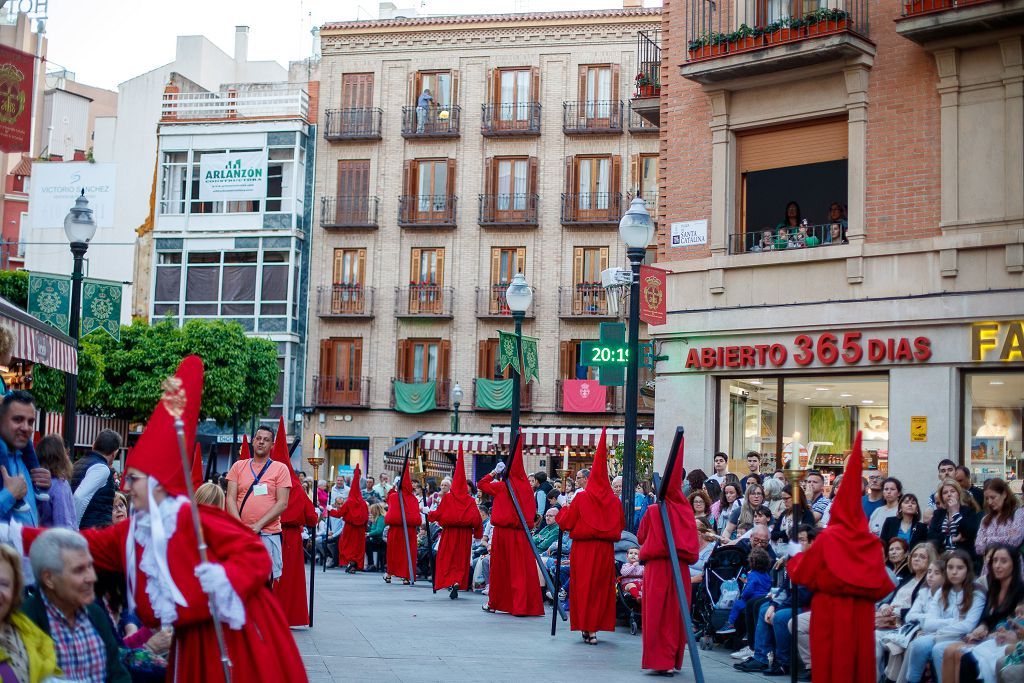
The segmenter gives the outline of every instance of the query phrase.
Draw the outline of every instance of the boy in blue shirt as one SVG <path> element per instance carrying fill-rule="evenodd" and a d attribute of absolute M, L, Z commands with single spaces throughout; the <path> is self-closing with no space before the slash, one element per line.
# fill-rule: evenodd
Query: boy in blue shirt
<path fill-rule="evenodd" d="M 770 573 L 771 559 L 765 549 L 755 547 L 750 552 L 748 556 L 749 571 L 746 578 L 746 582 L 740 596 L 732 605 L 728 619 L 723 628 L 717 630 L 717 635 L 728 635 L 736 632 L 734 623 L 743 613 L 748 602 L 767 595 L 772 585 Z"/>

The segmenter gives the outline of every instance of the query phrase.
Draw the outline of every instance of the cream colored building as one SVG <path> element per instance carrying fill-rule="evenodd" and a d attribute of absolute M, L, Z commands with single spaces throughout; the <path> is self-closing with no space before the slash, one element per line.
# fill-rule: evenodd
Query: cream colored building
<path fill-rule="evenodd" d="M 573 454 L 589 452 L 568 427 L 622 425 L 622 389 L 609 389 L 597 408 L 598 383 L 575 384 L 589 372 L 577 364 L 579 340 L 598 338 L 599 323 L 618 320 L 599 285 L 601 269 L 626 262 L 616 223 L 638 190 L 656 211 L 658 131 L 631 112 L 637 33 L 660 25 L 659 10 L 626 10 L 442 17 L 351 22 L 323 25 L 320 104 L 316 167 L 316 216 L 312 233 L 309 342 L 304 438 L 311 443 L 314 430 L 325 436 L 329 467 L 362 464 L 375 474 L 384 466 L 385 451 L 418 432 L 449 432 L 452 427 L 451 389 L 458 383 L 464 393 L 458 417 L 469 455 L 487 457 L 495 426 L 508 424 L 509 410 L 484 410 L 499 404 L 504 385 L 491 385 L 490 403 L 480 380 L 495 380 L 497 329 L 513 330 L 503 293 L 514 273 L 522 271 L 536 291 L 523 333 L 539 338 L 540 379 L 524 387 L 522 424 L 552 428 L 548 448 L 531 447 L 526 466 L 554 470 L 549 454 L 570 445 Z M 566 412 L 563 379 L 582 396 L 583 412 Z M 429 408 L 420 414 L 396 411 L 396 380 L 399 408 L 416 401 Z M 455 450 L 455 440 L 440 448 L 418 443 L 433 457 Z"/>
<path fill-rule="evenodd" d="M 757 24 L 759 38 L 728 37 L 739 17 L 702 15 L 700 0 L 682 0 L 664 11 L 663 99 L 650 110 L 660 113 L 662 132 L 662 216 L 658 263 L 670 269 L 667 324 L 650 330 L 670 359 L 658 364 L 656 438 L 659 461 L 677 424 L 687 429 L 687 466 L 709 468 L 715 451 L 726 451 L 744 472 L 747 451 L 759 452 L 768 467 L 798 455 L 800 464 L 838 473 L 856 430 L 862 430 L 870 459 L 920 496 L 935 490 L 937 461 L 947 457 L 971 467 L 979 480 L 1021 472 L 1021 413 L 1024 406 L 1024 132 L 1024 11 L 1019 3 L 911 1 L 879 5 L 858 0 L 822 3 L 835 11 L 797 29 Z M 810 227 L 783 227 L 789 201 L 796 200 Z M 790 3 L 769 3 L 765 20 L 798 14 Z M 727 36 L 715 45 L 699 42 L 709 29 Z M 690 225 L 685 221 L 707 221 L 705 239 Z"/>

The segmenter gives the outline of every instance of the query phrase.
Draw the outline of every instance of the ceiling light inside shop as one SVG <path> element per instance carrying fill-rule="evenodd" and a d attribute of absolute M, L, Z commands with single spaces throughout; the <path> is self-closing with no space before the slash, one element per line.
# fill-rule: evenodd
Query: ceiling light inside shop
<path fill-rule="evenodd" d="M 1005 384 L 1005 382 L 1003 381 L 996 380 L 994 381 L 990 381 L 989 384 L 993 386 L 1001 386 Z"/>
<path fill-rule="evenodd" d="M 841 392 L 840 397 L 844 398 L 848 398 L 852 397 L 852 394 L 846 393 L 842 393 Z"/>
<path fill-rule="evenodd" d="M 827 387 L 816 387 L 815 391 L 828 391 L 831 390 Z"/>
<path fill-rule="evenodd" d="M 875 404 L 873 400 L 865 399 L 860 401 L 862 402 L 860 403 L 869 405 L 871 404 Z"/>
<path fill-rule="evenodd" d="M 749 383 L 752 385 L 761 385 L 763 381 L 759 380 L 751 380 Z"/>

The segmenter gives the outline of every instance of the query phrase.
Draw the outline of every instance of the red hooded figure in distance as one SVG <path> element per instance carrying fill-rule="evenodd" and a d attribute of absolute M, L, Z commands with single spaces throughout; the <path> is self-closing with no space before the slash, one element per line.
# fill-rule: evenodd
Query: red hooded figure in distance
<path fill-rule="evenodd" d="M 642 668 L 661 671 L 669 671 L 681 668 L 685 650 L 686 636 L 672 571 L 668 545 L 659 506 L 665 505 L 672 532 L 676 552 L 682 571 L 682 581 L 689 605 L 692 592 L 687 566 L 696 562 L 699 553 L 695 518 L 693 510 L 682 491 L 682 475 L 684 456 L 684 441 L 681 437 L 678 453 L 671 471 L 667 473 L 665 498 L 650 506 L 641 521 L 637 536 L 641 544 L 640 559 L 644 566 L 644 600 L 642 616 L 642 633 L 643 645 Z"/>
<path fill-rule="evenodd" d="M 390 582 L 390 577 L 396 576 L 408 581 L 414 580 L 415 576 L 409 576 L 409 558 L 411 558 L 412 570 L 416 572 L 417 558 L 417 531 L 422 521 L 418 501 L 414 495 L 408 465 L 406 461 L 401 477 L 400 489 L 396 487 L 388 495 L 385 522 L 388 528 L 386 559 L 387 565 L 385 580 Z M 404 509 L 405 519 L 408 526 L 403 529 L 402 507 Z M 402 544 L 403 533 L 408 543 Z"/>
<path fill-rule="evenodd" d="M 443 496 L 437 508 L 428 514 L 428 521 L 439 524 L 442 529 L 435 565 L 433 586 L 435 591 L 444 588 L 450 588 L 452 600 L 457 597 L 459 588 L 470 589 L 471 556 L 473 539 L 482 538 L 482 519 L 475 500 L 469 493 L 465 471 L 463 451 L 460 443 L 450 491 Z"/>
<path fill-rule="evenodd" d="M 575 495 L 570 506 L 559 511 L 556 522 L 561 530 L 568 530 L 572 541 L 570 552 L 571 579 L 569 584 L 570 628 L 582 632 L 587 643 L 596 643 L 596 631 L 615 631 L 615 594 L 613 589 L 616 579 L 613 544 L 620 539 L 625 525 L 623 507 L 613 492 L 608 478 L 606 433 L 603 429 L 586 488 Z"/>
<path fill-rule="evenodd" d="M 858 431 L 838 493 L 832 505 L 828 527 L 820 532 L 807 551 L 791 557 L 788 562 L 788 571 L 793 581 L 813 591 L 810 627 L 812 669 L 828 672 L 832 683 L 871 683 L 877 679 L 874 628 L 875 603 L 896 588 L 886 572 L 884 553 L 877 537 L 870 533 L 861 502 L 862 460 L 861 435 Z"/>
<path fill-rule="evenodd" d="M 281 515 L 282 535 L 282 573 L 273 589 L 291 626 L 305 626 L 309 624 L 309 617 L 307 601 L 307 585 L 302 537 L 302 527 L 316 526 L 317 516 L 312 501 L 305 495 L 291 462 L 286 439 L 284 420 L 281 416 L 271 455 L 272 459 L 285 465 L 290 473 L 291 491 L 286 509 Z"/>
<path fill-rule="evenodd" d="M 265 586 L 271 561 L 265 547 L 253 531 L 221 509 L 206 505 L 199 505 L 200 524 L 208 550 L 208 564 L 200 564 L 198 541 L 185 482 L 193 468 L 183 469 L 173 418 L 163 402 L 158 404 L 126 463 L 126 483 L 133 499 L 133 517 L 114 526 L 82 531 L 97 569 L 126 574 L 128 599 L 144 625 L 154 630 L 173 625 L 174 635 L 168 661 L 167 681 L 224 682 L 210 608 L 211 600 L 217 606 L 235 681 L 307 680 L 302 661 L 279 604 Z M 203 363 L 197 356 L 184 358 L 169 390 L 170 402 L 184 401 L 183 415 L 186 448 L 193 448 L 202 393 Z M 24 528 L 21 535 L 21 549 L 27 554 L 32 542 L 44 529 Z"/>
<path fill-rule="evenodd" d="M 478 482 L 479 489 L 493 498 L 491 521 L 493 528 L 490 552 L 490 578 L 489 601 L 483 608 L 488 611 L 502 611 L 518 616 L 540 616 L 544 614 L 537 564 L 530 546 L 531 541 L 524 532 L 505 481 L 494 480 L 495 472 L 491 472 Z M 504 476 L 508 478 L 526 521 L 533 520 L 536 514 L 536 502 L 532 488 L 525 473 L 522 460 L 522 435 L 517 440 L 517 449 Z"/>
<path fill-rule="evenodd" d="M 328 513 L 333 517 L 339 516 L 344 520 L 344 524 L 338 547 L 338 563 L 348 565 L 347 571 L 354 574 L 356 570 L 363 570 L 365 566 L 366 546 L 366 529 L 368 521 L 368 506 L 362 494 L 361 468 L 357 465 L 354 472 L 347 499 L 338 510 Z"/>

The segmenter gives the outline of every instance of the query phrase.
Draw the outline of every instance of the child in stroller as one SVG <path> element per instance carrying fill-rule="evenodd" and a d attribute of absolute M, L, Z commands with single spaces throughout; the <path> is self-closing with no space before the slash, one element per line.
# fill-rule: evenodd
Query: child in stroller
<path fill-rule="evenodd" d="M 727 621 L 731 606 L 719 606 L 723 585 L 727 582 L 738 581 L 745 570 L 748 555 L 741 545 L 720 545 L 715 547 L 705 564 L 701 582 L 694 585 L 692 611 L 695 635 L 700 638 L 702 649 L 712 649 L 715 637 Z"/>
<path fill-rule="evenodd" d="M 639 561 L 639 548 L 630 548 L 627 552 L 627 561 L 621 566 L 619 583 L 623 591 L 638 603 L 642 600 L 642 593 L 644 568 Z"/>

